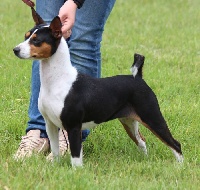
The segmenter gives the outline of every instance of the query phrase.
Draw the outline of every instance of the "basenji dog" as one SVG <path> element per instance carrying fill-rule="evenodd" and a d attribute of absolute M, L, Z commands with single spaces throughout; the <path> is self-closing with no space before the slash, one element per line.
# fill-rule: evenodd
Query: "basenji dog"
<path fill-rule="evenodd" d="M 32 7 L 32 15 L 36 26 L 25 34 L 25 41 L 16 46 L 13 50 L 16 56 L 22 59 L 35 59 L 40 60 L 40 74 L 41 84 L 38 107 L 45 120 L 47 133 L 50 141 L 51 149 L 55 158 L 59 156 L 59 149 L 58 128 L 66 129 L 69 139 L 71 155 L 71 162 L 72 166 L 82 166 L 82 149 L 81 130 L 90 128 L 104 122 L 118 118 L 125 129 L 129 136 L 144 153 L 147 154 L 146 144 L 144 139 L 139 130 L 138 122 L 145 126 L 152 132 L 172 150 L 176 158 L 179 162 L 183 162 L 183 157 L 180 143 L 172 137 L 172 135 L 160 110 L 158 102 L 155 94 L 142 78 L 142 70 L 145 57 L 138 54 L 134 54 L 134 62 L 131 68 L 133 74 L 129 75 L 120 75 L 104 78 L 95 78 L 79 73 L 75 67 L 71 65 L 69 50 L 66 41 L 62 36 L 61 29 L 62 25 L 59 17 L 57 16 L 51 21 L 50 25 L 46 25 L 42 19 Z"/>

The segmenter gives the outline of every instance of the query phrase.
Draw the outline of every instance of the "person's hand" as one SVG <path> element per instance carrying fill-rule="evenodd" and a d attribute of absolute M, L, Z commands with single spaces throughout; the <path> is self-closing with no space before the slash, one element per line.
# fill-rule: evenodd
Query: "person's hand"
<path fill-rule="evenodd" d="M 63 25 L 62 28 L 62 33 L 64 38 L 67 39 L 71 34 L 71 30 L 73 26 L 74 25 L 76 12 L 77 6 L 74 2 L 73 0 L 69 0 L 67 1 L 66 1 L 64 5 L 60 8 L 59 14 L 58 16 L 60 17 L 62 25 Z"/>
<path fill-rule="evenodd" d="M 21 0 L 30 7 L 34 7 L 35 5 L 33 1 L 29 0 Z"/>

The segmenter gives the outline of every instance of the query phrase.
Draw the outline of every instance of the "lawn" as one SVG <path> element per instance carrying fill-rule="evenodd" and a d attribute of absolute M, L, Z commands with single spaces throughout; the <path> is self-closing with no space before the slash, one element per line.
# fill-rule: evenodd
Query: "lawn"
<path fill-rule="evenodd" d="M 0 153 L 0 189 L 8 190 L 35 189 L 40 189 L 95 190 L 137 190 L 141 189 L 150 190 L 163 189 L 198 190 L 200 185 L 200 148 L 199 144 L 200 136 L 200 61 L 200 40 L 199 23 L 200 17 L 199 0 L 182 0 L 178 1 L 170 0 L 143 0 L 139 1 L 133 0 L 118 0 L 109 18 L 105 28 L 102 44 L 102 77 L 120 74 L 130 74 L 130 67 L 133 61 L 133 56 L 135 52 L 145 55 L 145 63 L 143 71 L 144 79 L 156 94 L 163 114 L 174 137 L 181 142 L 184 156 L 184 163 L 180 164 L 176 162 L 172 152 L 149 131 L 141 125 L 141 130 L 146 139 L 149 156 L 145 157 L 128 137 L 120 123 L 116 120 L 105 123 L 93 130 L 84 145 L 84 167 L 75 169 L 70 166 L 70 156 L 66 155 L 57 163 L 52 164 L 47 162 L 44 155 L 36 155 L 22 162 L 13 161 L 13 155 L 17 149 L 27 124 L 31 74 L 31 61 L 18 59 L 14 55 L 12 49 L 23 40 L 25 34 L 33 25 L 30 9 L 20 1 L 5 0 L 1 2 L 0 11 L 0 89 Z"/>

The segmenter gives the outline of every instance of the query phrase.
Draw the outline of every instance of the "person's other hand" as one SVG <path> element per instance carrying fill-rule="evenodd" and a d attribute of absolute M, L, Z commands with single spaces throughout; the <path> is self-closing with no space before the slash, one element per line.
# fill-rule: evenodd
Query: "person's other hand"
<path fill-rule="evenodd" d="M 67 39 L 71 34 L 71 30 L 74 24 L 75 20 L 77 6 L 74 2 L 73 0 L 70 0 L 66 1 L 64 5 L 60 8 L 59 14 L 58 16 L 60 17 L 62 25 L 62 33 L 64 38 Z"/>
<path fill-rule="evenodd" d="M 29 0 L 21 0 L 30 7 L 34 7 L 35 5 L 33 1 Z"/>

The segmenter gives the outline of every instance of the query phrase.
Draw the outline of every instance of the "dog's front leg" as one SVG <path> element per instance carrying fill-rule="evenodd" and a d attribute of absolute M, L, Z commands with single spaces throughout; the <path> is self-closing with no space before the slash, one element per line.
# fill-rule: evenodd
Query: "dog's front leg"
<path fill-rule="evenodd" d="M 80 166 L 82 166 L 83 165 L 82 160 L 82 148 L 81 131 L 81 125 L 76 125 L 78 126 L 68 127 L 67 128 L 68 136 L 69 140 L 71 155 L 71 163 L 73 167 Z"/>
<path fill-rule="evenodd" d="M 52 158 L 47 158 L 47 159 L 52 161 L 56 159 L 58 160 L 59 158 L 59 142 L 58 131 L 58 127 L 57 127 L 50 121 L 46 120 L 46 128 L 47 134 L 49 138 L 51 149 L 51 150 L 53 154 L 53 158 L 51 157 Z"/>

